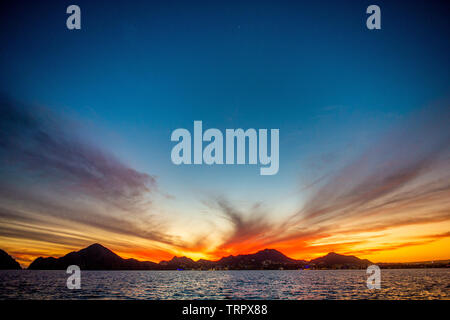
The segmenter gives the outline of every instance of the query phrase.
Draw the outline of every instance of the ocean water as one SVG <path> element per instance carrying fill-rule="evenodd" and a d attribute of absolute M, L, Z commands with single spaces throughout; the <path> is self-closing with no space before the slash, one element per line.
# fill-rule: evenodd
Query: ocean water
<path fill-rule="evenodd" d="M 66 282 L 69 275 L 64 271 L 0 270 L 0 299 L 200 299 L 390 299 L 450 299 L 450 269 L 400 269 L 398 270 L 381 270 L 381 290 L 369 290 L 366 285 L 367 277 L 365 270 L 258 271 L 81 271 L 81 290 L 67 290 Z"/>

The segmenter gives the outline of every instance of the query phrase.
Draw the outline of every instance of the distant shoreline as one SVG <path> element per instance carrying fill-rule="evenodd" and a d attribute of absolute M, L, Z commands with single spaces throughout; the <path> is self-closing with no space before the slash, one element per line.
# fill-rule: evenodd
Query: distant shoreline
<path fill-rule="evenodd" d="M 374 263 L 366 259 L 361 259 L 355 256 L 338 254 L 331 252 L 324 256 L 309 261 L 293 259 L 274 249 L 265 249 L 255 253 L 224 257 L 216 261 L 202 259 L 195 261 L 187 257 L 174 257 L 170 260 L 157 263 L 149 261 L 141 261 L 134 259 L 124 259 L 100 244 L 96 243 L 83 249 L 69 253 L 59 258 L 49 257 L 40 257 L 36 259 L 28 266 L 27 270 L 66 270 L 69 265 L 76 265 L 82 270 L 101 270 L 105 271 L 124 270 L 153 270 L 158 271 L 171 270 L 188 271 L 186 270 L 207 271 L 251 270 L 365 270 L 369 266 L 374 264 L 383 269 L 423 269 L 450 268 L 450 260 L 428 261 L 400 263 Z M 13 258 L 4 251 L 0 250 L 0 270 L 17 270 L 22 268 Z"/>
<path fill-rule="evenodd" d="M 347 269 L 219 269 L 215 270 L 195 269 L 176 270 L 174 269 L 143 269 L 139 270 L 137 269 L 81 269 L 81 271 L 96 271 L 109 272 L 132 271 L 140 272 L 145 271 L 154 271 L 175 272 L 173 271 L 182 272 L 190 271 L 209 272 L 239 271 L 296 271 L 300 272 L 319 271 L 364 271 L 367 269 L 358 269 L 354 268 L 352 269 Z M 408 267 L 404 268 L 398 267 L 392 268 L 380 267 L 380 269 L 385 270 L 411 270 L 434 269 L 449 269 L 449 266 L 441 266 L 437 267 Z M 67 269 L 33 269 L 23 268 L 21 269 L 0 269 L 0 273 L 2 271 L 64 271 Z"/>

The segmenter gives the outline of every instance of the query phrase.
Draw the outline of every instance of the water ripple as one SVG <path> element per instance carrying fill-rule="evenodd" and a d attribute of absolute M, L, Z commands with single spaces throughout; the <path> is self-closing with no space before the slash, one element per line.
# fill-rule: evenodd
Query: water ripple
<path fill-rule="evenodd" d="M 381 290 L 369 290 L 366 286 L 367 276 L 365 270 L 258 271 L 81 271 L 81 290 L 69 290 L 66 286 L 67 274 L 63 271 L 9 270 L 0 270 L 0 299 L 389 299 L 449 299 L 450 285 L 450 269 L 407 269 L 403 270 L 382 270 Z"/>

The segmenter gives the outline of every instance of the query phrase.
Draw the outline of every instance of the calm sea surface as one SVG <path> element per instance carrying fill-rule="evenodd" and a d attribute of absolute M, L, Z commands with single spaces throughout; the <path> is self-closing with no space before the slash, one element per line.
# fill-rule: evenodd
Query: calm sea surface
<path fill-rule="evenodd" d="M 63 271 L 35 271 L 31 270 L 7 271 L 0 270 L 0 299 L 450 299 L 450 269 L 406 269 L 402 270 L 381 270 L 381 290 L 369 290 L 366 286 L 367 276 L 365 270 L 281 271 L 81 271 L 81 290 L 69 290 L 66 286 L 67 274 Z"/>

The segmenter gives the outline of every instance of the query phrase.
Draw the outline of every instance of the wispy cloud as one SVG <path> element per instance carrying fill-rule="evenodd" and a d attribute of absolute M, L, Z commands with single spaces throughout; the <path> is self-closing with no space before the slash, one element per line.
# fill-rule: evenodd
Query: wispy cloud
<path fill-rule="evenodd" d="M 449 191 L 450 184 L 448 170 L 448 161 L 450 153 L 450 130 L 448 124 L 450 110 L 446 104 L 435 106 L 416 115 L 390 132 L 380 141 L 352 163 L 344 168 L 320 187 L 297 214 L 299 220 L 303 223 L 318 223 L 354 217 L 383 214 L 383 209 L 392 211 L 393 207 L 402 205 L 406 200 L 419 204 L 422 199 L 428 206 L 434 203 L 430 198 L 434 195 L 442 195 Z"/>
<path fill-rule="evenodd" d="M 117 207 L 122 210 L 137 210 L 137 206 L 147 204 L 149 192 L 157 185 L 153 176 L 135 170 L 125 165 L 110 153 L 98 147 L 81 140 L 77 135 L 66 128 L 68 124 L 48 111 L 41 110 L 27 106 L 18 106 L 17 103 L 0 96 L 0 111 L 2 115 L 0 122 L 0 129 L 2 133 L 0 137 L 0 154 L 3 167 L 10 166 L 23 170 L 24 174 L 40 175 L 41 179 L 64 185 L 65 190 L 91 197 Z"/>
<path fill-rule="evenodd" d="M 152 213 L 152 196 L 157 188 L 157 183 L 155 177 L 131 168 L 103 148 L 86 141 L 74 131 L 70 123 L 46 109 L 22 105 L 3 96 L 0 99 L 0 111 L 2 115 L 0 119 L 0 176 L 0 196 L 1 200 L 0 219 L 1 235 L 5 237 L 30 239 L 40 241 L 77 245 L 91 241 L 90 237 L 69 235 L 70 223 L 74 229 L 86 227 L 116 234 L 136 237 L 168 244 L 175 242 L 175 238 L 165 234 L 163 219 L 157 219 Z M 49 226 L 51 230 L 37 229 L 41 225 Z M 34 228 L 24 227 L 23 223 L 32 224 Z"/>
<path fill-rule="evenodd" d="M 249 212 L 243 212 L 235 206 L 229 201 L 222 197 L 215 199 L 215 203 L 225 219 L 229 221 L 232 227 L 231 231 L 229 232 L 218 250 L 224 250 L 237 246 L 242 249 L 244 245 L 252 247 L 259 246 L 264 239 L 267 233 L 272 231 L 273 227 L 268 219 L 266 214 L 262 211 L 261 204 L 254 204 Z"/>

